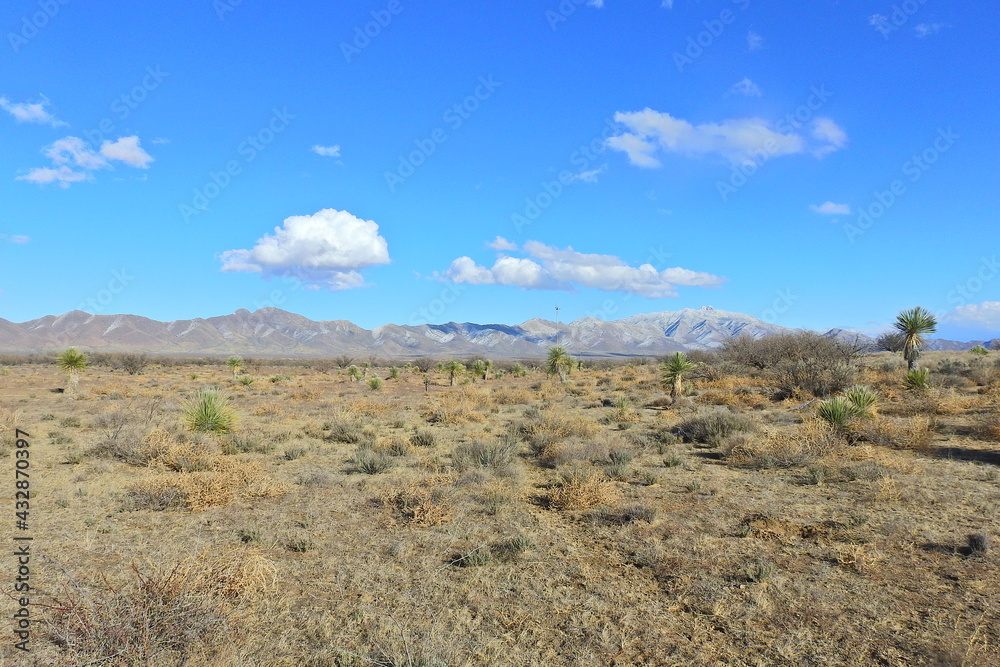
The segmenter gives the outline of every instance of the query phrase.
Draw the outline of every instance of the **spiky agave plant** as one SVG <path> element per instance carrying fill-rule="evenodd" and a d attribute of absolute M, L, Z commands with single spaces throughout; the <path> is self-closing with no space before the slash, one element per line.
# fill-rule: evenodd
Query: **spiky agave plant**
<path fill-rule="evenodd" d="M 925 368 L 908 370 L 903 382 L 908 390 L 919 391 L 929 388 L 929 369 Z"/>
<path fill-rule="evenodd" d="M 844 398 L 858 410 L 858 416 L 865 417 L 873 415 L 877 407 L 877 404 L 880 398 L 878 392 L 865 385 L 854 385 L 844 392 Z"/>
<path fill-rule="evenodd" d="M 224 433 L 230 431 L 235 423 L 236 417 L 235 411 L 228 403 L 228 398 L 217 389 L 211 388 L 200 389 L 192 400 L 188 401 L 184 407 L 184 421 L 191 430 L 216 433 Z"/>
<path fill-rule="evenodd" d="M 916 362 L 920 353 L 920 348 L 924 342 L 924 336 L 935 332 L 937 323 L 936 317 L 923 307 L 918 306 L 911 309 L 900 312 L 894 324 L 895 329 L 903 336 L 903 355 L 907 363 L 907 371 L 913 371 L 916 367 Z"/>
<path fill-rule="evenodd" d="M 848 430 L 851 424 L 860 414 L 859 408 L 842 396 L 838 396 L 831 399 L 826 400 L 820 403 L 817 412 L 818 416 L 836 429 L 843 432 Z"/>
<path fill-rule="evenodd" d="M 683 393 L 683 387 L 684 375 L 693 369 L 695 365 L 689 361 L 686 354 L 682 352 L 676 352 L 664 362 L 662 367 L 664 387 L 670 386 L 670 395 L 674 400 Z"/>

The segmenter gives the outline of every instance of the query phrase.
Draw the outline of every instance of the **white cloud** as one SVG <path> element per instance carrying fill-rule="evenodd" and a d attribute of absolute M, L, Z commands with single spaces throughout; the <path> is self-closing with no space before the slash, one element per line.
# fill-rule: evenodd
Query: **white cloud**
<path fill-rule="evenodd" d="M 587 4 L 590 6 L 597 8 L 603 8 L 604 6 L 604 0 L 588 0 Z"/>
<path fill-rule="evenodd" d="M 17 176 L 15 180 L 22 180 L 42 185 L 54 183 L 58 183 L 60 187 L 65 188 L 69 187 L 69 184 L 92 179 L 92 176 L 86 172 L 77 172 L 64 165 L 57 168 L 36 168 L 32 169 L 26 174 Z"/>
<path fill-rule="evenodd" d="M 662 0 L 661 7 L 666 7 L 664 8 L 672 9 L 673 8 L 674 0 Z"/>
<path fill-rule="evenodd" d="M 970 304 L 957 307 L 948 312 L 945 319 L 959 325 L 971 327 L 983 327 L 995 329 L 1000 328 L 1000 301 L 987 301 L 980 304 Z"/>
<path fill-rule="evenodd" d="M 748 48 L 749 51 L 754 52 L 764 49 L 765 39 L 760 34 L 752 30 L 747 33 L 746 39 Z"/>
<path fill-rule="evenodd" d="M 508 251 L 519 250 L 517 245 L 498 235 L 492 242 L 487 243 L 487 246 L 498 251 Z"/>
<path fill-rule="evenodd" d="M 323 146 L 319 145 L 313 145 L 311 151 L 318 155 L 326 157 L 340 157 L 341 148 L 340 145 Z"/>
<path fill-rule="evenodd" d="M 839 150 L 846 144 L 847 138 L 846 132 L 841 128 L 831 119 L 821 117 L 813 120 L 812 127 L 812 136 L 825 144 L 812 149 L 815 156 L 820 157 Z"/>
<path fill-rule="evenodd" d="M 41 185 L 55 183 L 66 189 L 72 183 L 93 179 L 92 172 L 102 168 L 111 168 L 113 160 L 138 168 L 146 168 L 155 159 L 140 147 L 140 142 L 137 136 L 122 137 L 113 142 L 105 140 L 102 144 L 99 152 L 93 151 L 84 140 L 78 137 L 69 136 L 54 142 L 41 152 L 52 161 L 52 167 L 32 168 L 26 174 L 15 178 Z"/>
<path fill-rule="evenodd" d="M 611 148 L 626 153 L 634 166 L 655 167 L 661 165 L 655 154 L 659 151 L 695 157 L 714 154 L 722 156 L 734 164 L 750 159 L 759 162 L 776 157 L 810 151 L 818 157 L 837 150 L 846 142 L 846 134 L 830 119 L 821 118 L 814 120 L 809 138 L 788 129 L 779 129 L 766 120 L 758 118 L 729 119 L 714 123 L 694 124 L 648 108 L 639 112 L 617 112 L 613 118 L 627 129 L 626 133 L 608 138 L 607 145 Z"/>
<path fill-rule="evenodd" d="M 838 204 L 831 201 L 828 201 L 820 205 L 810 205 L 809 208 L 816 213 L 823 215 L 851 215 L 851 207 L 847 204 Z"/>
<path fill-rule="evenodd" d="M 11 235 L 8 240 L 12 243 L 22 245 L 26 244 L 30 242 L 30 237 L 25 235 Z"/>
<path fill-rule="evenodd" d="M 32 102 L 12 103 L 5 97 L 0 96 L 0 108 L 9 113 L 19 122 L 46 124 L 56 127 L 68 124 L 55 118 L 46 108 L 49 103 L 48 98 L 42 96 L 42 100 L 38 102 Z"/>
<path fill-rule="evenodd" d="M 570 181 L 577 181 L 589 183 L 597 183 L 599 175 L 607 171 L 607 165 L 603 165 L 596 169 L 585 171 L 572 175 Z"/>
<path fill-rule="evenodd" d="M 254 272 L 270 277 L 293 277 L 305 283 L 309 288 L 339 290 L 366 286 L 360 270 L 390 262 L 386 241 L 379 233 L 379 226 L 373 220 L 363 220 L 346 211 L 324 209 L 312 215 L 294 216 L 285 219 L 281 227 L 276 227 L 273 234 L 264 234 L 252 249 L 229 250 L 221 253 L 222 270 Z"/>
<path fill-rule="evenodd" d="M 919 38 L 923 38 L 936 33 L 948 26 L 948 24 L 938 23 L 921 23 L 914 27 L 914 34 Z"/>
<path fill-rule="evenodd" d="M 157 145 L 162 145 L 170 143 L 169 139 L 158 137 L 159 138 L 154 138 L 151 142 L 152 144 Z"/>
<path fill-rule="evenodd" d="M 716 287 L 725 282 L 726 278 L 677 267 L 659 271 L 649 264 L 643 264 L 637 267 L 630 266 L 617 257 L 609 255 L 579 253 L 571 247 L 561 249 L 530 240 L 522 248 L 527 257 L 521 258 L 500 255 L 491 268 L 478 265 L 467 255 L 456 259 L 442 277 L 455 283 L 507 285 L 530 289 L 557 290 L 574 290 L 581 287 L 636 294 L 652 298 L 677 296 L 676 286 Z"/>
<path fill-rule="evenodd" d="M 762 92 L 758 85 L 745 76 L 741 81 L 737 82 L 730 90 L 730 94 L 738 94 L 750 97 L 762 97 Z"/>
<path fill-rule="evenodd" d="M 121 137 L 114 142 L 104 141 L 100 149 L 101 155 L 110 160 L 117 160 L 136 168 L 148 168 L 148 164 L 155 159 L 139 146 L 140 142 L 137 136 Z"/>

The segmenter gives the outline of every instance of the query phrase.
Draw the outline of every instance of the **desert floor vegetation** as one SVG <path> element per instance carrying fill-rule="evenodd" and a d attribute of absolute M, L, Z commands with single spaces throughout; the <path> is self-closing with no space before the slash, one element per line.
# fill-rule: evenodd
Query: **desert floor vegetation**
<path fill-rule="evenodd" d="M 14 479 L 15 426 L 30 434 L 32 460 L 33 628 L 31 664 L 6 641 L 0 648 L 0 664 L 75 665 L 320 666 L 895 665 L 1000 665 L 1000 550 L 995 547 L 1000 528 L 1000 370 L 992 354 L 923 352 L 927 388 L 906 385 L 907 363 L 897 353 L 859 354 L 800 344 L 692 355 L 678 382 L 657 363 L 537 363 L 409 364 L 404 360 L 286 362 L 243 359 L 238 372 L 226 361 L 142 359 L 141 373 L 117 364 L 91 364 L 73 393 L 65 393 L 66 369 L 7 356 L 0 382 L 0 460 Z"/>

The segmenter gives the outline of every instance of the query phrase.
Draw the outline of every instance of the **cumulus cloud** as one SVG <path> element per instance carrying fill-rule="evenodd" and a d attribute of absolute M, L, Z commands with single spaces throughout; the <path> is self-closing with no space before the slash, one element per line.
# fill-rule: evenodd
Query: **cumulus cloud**
<path fill-rule="evenodd" d="M 137 136 L 121 137 L 114 142 L 108 141 L 103 141 L 100 151 L 101 155 L 109 160 L 116 160 L 137 168 L 148 168 L 149 163 L 155 160 L 147 152 L 140 147 L 140 142 Z"/>
<path fill-rule="evenodd" d="M 598 177 L 608 169 L 607 165 L 603 165 L 600 167 L 592 170 L 588 170 L 573 174 L 570 178 L 570 182 L 575 182 L 598 183 Z"/>
<path fill-rule="evenodd" d="M 311 151 L 318 155 L 326 157 L 340 157 L 341 148 L 340 145 L 323 146 L 319 145 L 313 145 Z"/>
<path fill-rule="evenodd" d="M 730 90 L 730 94 L 737 94 L 749 97 L 762 97 L 762 92 L 758 85 L 747 77 L 744 77 L 741 81 L 737 82 Z"/>
<path fill-rule="evenodd" d="M 498 235 L 492 242 L 487 243 L 487 246 L 498 251 L 509 251 L 518 250 L 518 246 L 514 243 Z"/>
<path fill-rule="evenodd" d="M 718 287 L 728 279 L 721 277 L 678 267 L 659 271 L 648 263 L 634 267 L 611 255 L 581 253 L 570 247 L 560 249 L 535 241 L 527 241 L 523 247 L 524 257 L 513 257 L 501 254 L 491 267 L 480 266 L 468 256 L 456 258 L 441 278 L 457 283 L 506 285 L 529 289 L 573 291 L 581 287 L 636 294 L 652 298 L 677 296 L 676 286 Z"/>
<path fill-rule="evenodd" d="M 765 39 L 758 33 L 752 30 L 747 33 L 746 39 L 749 51 L 754 52 L 764 49 Z"/>
<path fill-rule="evenodd" d="M 43 96 L 40 102 L 31 102 L 13 103 L 5 97 L 0 96 L 0 108 L 9 113 L 19 122 L 46 124 L 56 127 L 68 124 L 55 118 L 46 108 L 49 104 L 49 99 Z"/>
<path fill-rule="evenodd" d="M 82 138 L 71 136 L 56 141 L 41 151 L 52 163 L 52 167 L 31 168 L 27 173 L 15 178 L 41 185 L 55 183 L 64 188 L 74 183 L 93 179 L 92 172 L 105 168 L 111 168 L 113 162 L 120 162 L 132 167 L 145 169 L 154 159 L 141 146 L 138 136 L 122 137 L 113 142 L 108 140 L 103 142 L 99 151 L 94 151 Z"/>
<path fill-rule="evenodd" d="M 810 209 L 815 212 L 822 215 L 851 215 L 851 207 L 847 204 L 838 204 L 831 201 L 828 201 L 820 205 L 810 205 Z"/>
<path fill-rule="evenodd" d="M 819 118 L 814 120 L 807 135 L 795 131 L 785 123 L 774 124 L 762 118 L 727 119 L 719 122 L 696 124 L 648 108 L 638 112 L 617 112 L 614 118 L 626 131 L 607 140 L 608 147 L 626 153 L 632 164 L 644 167 L 660 167 L 657 152 L 676 153 L 691 157 L 717 154 L 736 164 L 748 159 L 760 160 L 809 151 L 818 157 L 837 150 L 847 142 L 846 134 L 831 119 Z"/>
<path fill-rule="evenodd" d="M 258 240 L 253 248 L 231 250 L 221 253 L 222 270 L 232 272 L 242 271 L 259 273 L 267 277 L 292 277 L 315 289 L 341 290 L 366 286 L 360 271 L 372 266 L 390 263 L 386 240 L 379 233 L 379 225 L 371 220 L 363 220 L 346 211 L 324 209 L 312 215 L 294 216 L 285 219 L 282 226 L 274 228 L 274 234 L 266 234 Z"/>
<path fill-rule="evenodd" d="M 987 301 L 980 304 L 970 304 L 957 307 L 948 312 L 945 319 L 955 324 L 971 327 L 982 327 L 994 329 L 1000 328 L 1000 301 Z"/>

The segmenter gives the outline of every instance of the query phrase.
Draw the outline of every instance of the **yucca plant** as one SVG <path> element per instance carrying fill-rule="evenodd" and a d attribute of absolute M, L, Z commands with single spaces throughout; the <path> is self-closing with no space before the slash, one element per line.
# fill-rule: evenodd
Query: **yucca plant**
<path fill-rule="evenodd" d="M 465 372 L 466 369 L 464 365 L 455 360 L 451 360 L 444 365 L 442 369 L 447 372 L 450 378 L 450 386 L 455 386 L 458 376 Z"/>
<path fill-rule="evenodd" d="M 362 369 L 355 365 L 351 365 L 347 368 L 348 376 L 352 382 L 358 382 L 364 377 L 365 373 Z"/>
<path fill-rule="evenodd" d="M 368 380 L 368 385 L 371 391 L 379 391 L 382 387 L 383 382 L 380 378 L 372 378 Z"/>
<path fill-rule="evenodd" d="M 572 369 L 575 364 L 573 357 L 569 355 L 566 349 L 561 346 L 554 346 L 549 349 L 547 359 L 547 369 L 550 374 L 558 374 L 561 382 L 565 382 L 568 374 Z"/>
<path fill-rule="evenodd" d="M 925 368 L 921 368 L 908 371 L 904 379 L 904 384 L 908 390 L 918 391 L 925 390 L 929 387 L 929 369 Z"/>
<path fill-rule="evenodd" d="M 242 357 L 234 355 L 228 358 L 226 362 L 227 367 L 232 371 L 234 378 L 243 370 L 245 364 Z"/>
<path fill-rule="evenodd" d="M 245 387 L 250 387 L 255 381 L 257 379 L 249 375 L 245 375 L 238 378 L 237 381 L 238 382 Z"/>
<path fill-rule="evenodd" d="M 936 332 L 937 318 L 927 310 L 919 306 L 914 308 L 900 312 L 894 324 L 895 329 L 904 336 L 903 345 L 903 355 L 907 363 L 908 372 L 915 370 L 921 347 L 924 342 L 924 336 Z"/>
<path fill-rule="evenodd" d="M 689 361 L 686 354 L 682 352 L 676 352 L 664 362 L 662 367 L 664 387 L 670 386 L 670 395 L 675 401 L 678 396 L 683 395 L 684 385 L 684 375 L 696 366 Z"/>
<path fill-rule="evenodd" d="M 858 416 L 865 417 L 872 416 L 877 408 L 877 404 L 880 398 L 878 392 L 865 385 L 854 385 L 844 392 L 844 398 L 858 410 Z"/>
<path fill-rule="evenodd" d="M 81 352 L 76 347 L 72 347 L 65 350 L 58 355 L 56 360 L 58 368 L 68 372 L 67 386 L 66 393 L 71 394 L 75 393 L 78 382 L 78 373 L 84 371 L 88 362 L 86 354 Z"/>
<path fill-rule="evenodd" d="M 191 430 L 216 433 L 224 433 L 230 431 L 235 423 L 236 418 L 235 411 L 229 406 L 227 397 L 222 394 L 218 389 L 207 388 L 199 391 L 193 399 L 184 406 L 184 421 Z"/>
<path fill-rule="evenodd" d="M 978 356 L 987 356 L 990 352 L 982 345 L 977 345 L 969 350 L 970 352 Z"/>
<path fill-rule="evenodd" d="M 817 412 L 818 416 L 839 431 L 847 431 L 852 423 L 860 414 L 859 408 L 844 397 L 839 396 L 820 402 Z"/>

